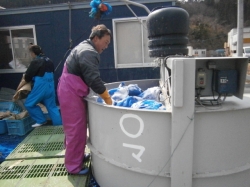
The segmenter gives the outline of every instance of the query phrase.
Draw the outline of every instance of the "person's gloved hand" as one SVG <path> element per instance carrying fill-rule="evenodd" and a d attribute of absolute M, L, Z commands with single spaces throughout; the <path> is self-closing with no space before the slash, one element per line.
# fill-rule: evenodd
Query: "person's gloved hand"
<path fill-rule="evenodd" d="M 111 98 L 112 102 L 112 105 L 116 106 L 117 104 L 117 102 Z"/>
<path fill-rule="evenodd" d="M 112 100 L 107 90 L 107 88 L 101 95 L 100 93 L 101 98 L 105 101 L 106 104 L 111 105 L 112 105 Z"/>
<path fill-rule="evenodd" d="M 99 97 L 95 100 L 99 103 L 104 103 L 104 100 L 100 97 Z M 111 96 L 112 104 L 112 105 L 116 106 L 117 104 L 117 102 L 116 101 L 112 99 L 112 98 Z"/>

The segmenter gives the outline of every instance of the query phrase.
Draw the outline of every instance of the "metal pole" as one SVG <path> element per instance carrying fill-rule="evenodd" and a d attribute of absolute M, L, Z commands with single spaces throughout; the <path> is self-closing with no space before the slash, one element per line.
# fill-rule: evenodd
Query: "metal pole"
<path fill-rule="evenodd" d="M 238 0 L 237 11 L 238 11 L 237 14 L 237 56 L 242 57 L 243 55 L 243 25 L 244 17 L 243 8 L 244 0 Z"/>
<path fill-rule="evenodd" d="M 69 49 L 73 48 L 72 47 L 72 43 L 71 32 L 71 18 L 72 20 L 71 16 L 71 12 L 72 6 L 69 0 L 68 4 L 69 8 L 69 42 L 70 44 Z"/>

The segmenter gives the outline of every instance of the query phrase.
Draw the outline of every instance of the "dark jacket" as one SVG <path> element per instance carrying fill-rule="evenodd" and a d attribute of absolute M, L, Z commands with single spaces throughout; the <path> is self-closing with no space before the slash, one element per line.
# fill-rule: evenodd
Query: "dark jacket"
<path fill-rule="evenodd" d="M 36 58 L 32 60 L 28 68 L 25 73 L 25 81 L 28 82 L 32 81 L 33 77 L 38 76 L 43 77 L 45 73 L 46 72 L 50 72 L 54 73 L 54 65 L 52 61 L 49 58 L 42 54 L 42 55 L 37 56 Z"/>
<path fill-rule="evenodd" d="M 83 81 L 95 92 L 99 94 L 102 94 L 106 89 L 100 77 L 99 67 L 100 57 L 99 53 L 95 50 L 94 46 L 91 40 L 87 39 L 89 40 L 85 40 L 79 44 L 72 50 L 70 54 L 67 58 L 66 60 L 66 64 L 68 72 L 75 75 L 80 76 Z"/>

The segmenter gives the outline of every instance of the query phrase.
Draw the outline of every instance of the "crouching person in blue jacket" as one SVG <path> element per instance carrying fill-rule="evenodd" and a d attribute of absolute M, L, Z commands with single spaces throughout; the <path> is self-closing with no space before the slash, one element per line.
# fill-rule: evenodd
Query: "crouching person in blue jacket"
<path fill-rule="evenodd" d="M 33 81 L 33 87 L 24 104 L 27 110 L 30 115 L 36 122 L 32 127 L 38 127 L 46 123 L 47 121 L 41 109 L 37 104 L 41 103 L 46 106 L 49 115 L 52 121 L 53 125 L 62 125 L 61 115 L 57 106 L 56 105 L 55 97 L 56 97 L 55 93 L 54 76 L 54 67 L 53 63 L 49 58 L 44 55 L 40 46 L 36 45 L 32 45 L 28 48 L 33 59 L 30 64 L 23 77 L 24 82 L 28 82 Z M 19 87 L 23 85 L 20 84 Z"/>

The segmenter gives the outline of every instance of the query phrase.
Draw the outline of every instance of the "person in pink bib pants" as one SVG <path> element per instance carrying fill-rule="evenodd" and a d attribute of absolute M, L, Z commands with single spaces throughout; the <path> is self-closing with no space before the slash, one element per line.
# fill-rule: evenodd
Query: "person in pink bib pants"
<path fill-rule="evenodd" d="M 99 94 L 106 104 L 112 105 L 112 100 L 104 84 L 100 77 L 99 67 L 100 59 L 100 55 L 109 45 L 111 38 L 111 32 L 104 24 L 93 27 L 89 39 L 85 40 L 76 46 L 70 53 L 65 62 L 63 71 L 58 84 L 57 92 L 62 116 L 63 128 L 65 135 L 65 146 L 66 150 L 65 155 L 65 166 L 68 172 L 72 174 L 88 174 L 88 168 L 83 168 L 83 161 L 86 156 L 85 149 L 87 138 L 87 109 L 86 102 L 84 99 L 88 94 L 91 88 L 95 93 Z"/>

